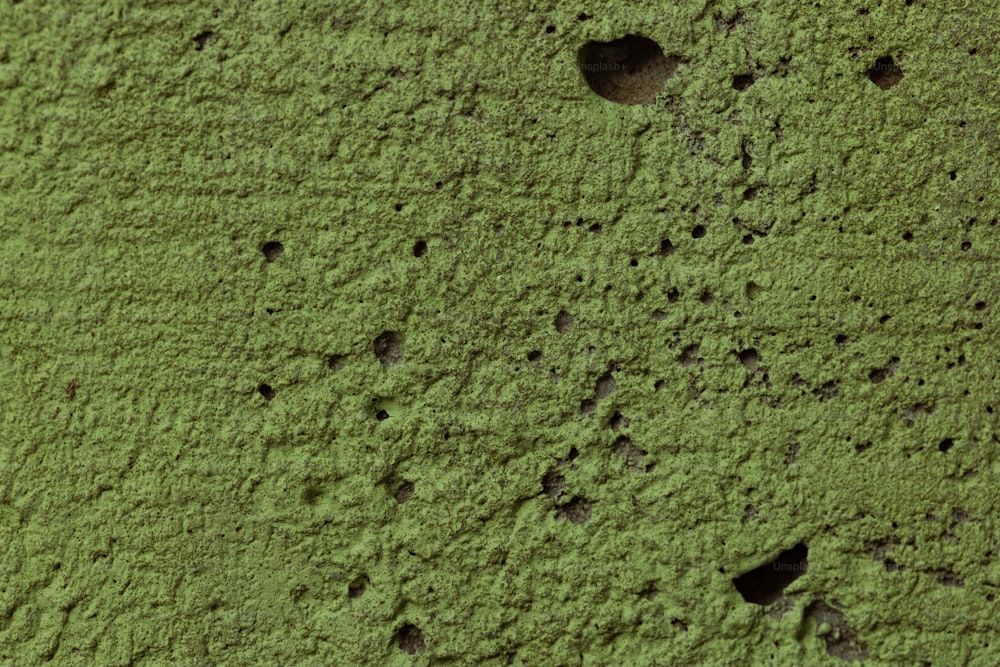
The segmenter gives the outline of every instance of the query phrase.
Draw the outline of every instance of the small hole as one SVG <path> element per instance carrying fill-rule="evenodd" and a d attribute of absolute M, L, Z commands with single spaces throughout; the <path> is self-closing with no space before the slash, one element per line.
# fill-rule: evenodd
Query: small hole
<path fill-rule="evenodd" d="M 966 251 L 970 250 L 972 246 L 971 242 L 967 241 L 966 241 L 961 244 L 961 249 L 962 251 Z"/>
<path fill-rule="evenodd" d="M 414 625 L 407 623 L 397 633 L 397 640 L 399 648 L 403 651 L 409 654 L 422 654 L 426 652 L 426 647 L 423 632 Z"/>
<path fill-rule="evenodd" d="M 394 210 L 397 212 L 399 212 L 402 210 L 403 206 L 402 204 L 395 204 L 394 206 Z"/>
<path fill-rule="evenodd" d="M 276 393 L 272 387 L 266 384 L 260 384 L 258 387 L 258 391 L 266 400 L 270 401 L 274 399 Z"/>
<path fill-rule="evenodd" d="M 668 256 L 672 255 L 676 251 L 674 247 L 669 239 L 662 239 L 660 247 L 660 254 L 663 256 Z"/>
<path fill-rule="evenodd" d="M 636 259 L 632 259 L 630 262 L 630 266 L 632 267 L 636 267 L 638 266 L 638 262 Z"/>
<path fill-rule="evenodd" d="M 950 180 L 954 181 L 955 180 L 957 179 L 957 173 L 956 171 L 952 171 L 949 175 Z"/>
<path fill-rule="evenodd" d="M 197 51 L 202 51 L 206 44 L 214 38 L 214 33 L 207 31 L 199 34 L 192 39 L 196 43 L 195 50 Z"/>
<path fill-rule="evenodd" d="M 542 357 L 542 353 L 537 350 L 532 350 L 527 355 L 527 361 L 534 363 L 539 362 Z"/>
<path fill-rule="evenodd" d="M 557 499 L 563 493 L 565 486 L 565 477 L 557 472 L 555 469 L 549 469 L 542 479 L 542 487 L 543 491 L 550 499 Z"/>
<path fill-rule="evenodd" d="M 906 241 L 910 243 L 913 239 L 913 234 L 908 231 L 904 233 L 902 238 Z"/>
<path fill-rule="evenodd" d="M 703 225 L 699 225 L 694 227 L 691 233 L 693 238 L 697 239 L 702 238 L 706 235 L 706 229 Z"/>
<path fill-rule="evenodd" d="M 556 27 L 552 25 L 548 25 L 545 29 L 546 34 L 552 34 L 556 32 Z"/>
<path fill-rule="evenodd" d="M 366 577 L 363 577 L 348 586 L 348 597 L 353 599 L 361 597 L 364 594 L 366 586 Z"/>
<path fill-rule="evenodd" d="M 750 245 L 754 243 L 756 241 L 755 240 L 752 234 L 746 234 L 742 239 L 742 243 L 746 245 Z"/>
<path fill-rule="evenodd" d="M 759 353 L 755 349 L 751 348 L 738 352 L 738 357 L 741 363 L 750 371 L 755 371 L 759 365 L 760 359 Z"/>
<path fill-rule="evenodd" d="M 415 244 L 413 248 L 413 253 L 414 257 L 422 257 L 426 255 L 427 251 L 427 243 L 422 240 L 418 240 Z"/>
<path fill-rule="evenodd" d="M 394 496 L 396 500 L 400 505 L 406 502 L 412 497 L 416 486 L 411 482 L 405 482 L 396 492 Z"/>
<path fill-rule="evenodd" d="M 572 329 L 574 321 L 573 316 L 562 310 L 556 317 L 554 322 L 557 332 L 562 333 L 566 333 Z"/>
<path fill-rule="evenodd" d="M 754 77 L 750 74 L 744 74 L 733 77 L 732 86 L 735 90 L 742 91 L 746 91 L 754 82 Z"/>
<path fill-rule="evenodd" d="M 953 440 L 950 438 L 946 438 L 939 443 L 938 447 L 940 452 L 946 452 L 952 448 L 954 444 Z"/>
<path fill-rule="evenodd" d="M 575 496 L 566 503 L 560 506 L 555 517 L 558 520 L 566 519 L 575 524 L 582 524 L 590 520 L 592 513 L 591 502 L 582 497 Z"/>
<path fill-rule="evenodd" d="M 374 352 L 383 369 L 402 361 L 403 357 L 402 339 L 399 333 L 394 331 L 385 331 L 375 339 L 373 344 Z"/>
<path fill-rule="evenodd" d="M 262 247 L 262 251 L 265 256 L 267 262 L 274 262 L 284 251 L 282 244 L 276 241 L 272 241 L 267 243 Z"/>
<path fill-rule="evenodd" d="M 895 64 L 891 57 L 886 56 L 882 58 L 877 59 L 875 64 L 868 72 L 868 79 L 883 90 L 887 90 L 896 84 L 904 77 L 901 68 Z"/>
<path fill-rule="evenodd" d="M 376 419 L 379 421 L 384 421 L 384 420 L 389 418 L 389 415 L 387 411 L 383 409 L 384 410 L 379 410 L 376 414 Z"/>

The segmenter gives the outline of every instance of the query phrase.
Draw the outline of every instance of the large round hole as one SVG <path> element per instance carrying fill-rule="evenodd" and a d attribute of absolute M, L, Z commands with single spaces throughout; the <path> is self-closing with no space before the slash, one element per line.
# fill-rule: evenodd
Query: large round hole
<path fill-rule="evenodd" d="M 588 42 L 578 52 L 577 65 L 591 90 L 605 99 L 622 104 L 648 104 L 662 91 L 666 81 L 676 68 L 678 61 L 674 58 L 667 58 L 658 44 L 649 38 L 632 35 L 609 42 Z"/>

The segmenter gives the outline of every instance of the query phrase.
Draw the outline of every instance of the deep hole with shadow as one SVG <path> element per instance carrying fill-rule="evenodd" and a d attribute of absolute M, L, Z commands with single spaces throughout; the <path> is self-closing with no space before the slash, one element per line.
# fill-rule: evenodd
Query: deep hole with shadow
<path fill-rule="evenodd" d="M 806 572 L 808 549 L 805 544 L 800 543 L 778 555 L 776 559 L 735 578 L 733 582 L 737 590 L 747 602 L 767 606 L 781 598 L 786 587 Z"/>
<path fill-rule="evenodd" d="M 586 42 L 577 54 L 577 66 L 591 90 L 605 99 L 625 105 L 646 104 L 653 101 L 677 67 L 678 58 L 665 56 L 660 46 L 649 38 L 633 35 L 627 35 L 622 38 L 608 42 Z"/>

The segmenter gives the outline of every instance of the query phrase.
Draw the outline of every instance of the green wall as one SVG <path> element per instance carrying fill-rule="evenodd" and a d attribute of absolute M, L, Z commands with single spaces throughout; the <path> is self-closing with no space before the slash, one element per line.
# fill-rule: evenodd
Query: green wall
<path fill-rule="evenodd" d="M 994 665 L 997 641 L 998 326 L 997 5 L 995 1 L 578 3 L 75 3 L 0 0 L 0 665 L 846 665 Z M 654 39 L 673 66 L 652 104 L 618 105 L 591 92 L 576 62 L 582 46 L 628 35 Z M 799 545 L 809 553 L 773 605 L 746 601 L 733 581 Z M 877 62 L 890 56 L 899 80 L 883 90 Z"/>

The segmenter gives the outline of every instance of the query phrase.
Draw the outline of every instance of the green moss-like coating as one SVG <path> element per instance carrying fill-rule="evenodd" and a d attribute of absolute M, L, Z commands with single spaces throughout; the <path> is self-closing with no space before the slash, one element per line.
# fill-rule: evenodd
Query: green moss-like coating
<path fill-rule="evenodd" d="M 997 175 L 997 6 L 935 0 L 831 6 L 788 2 L 532 3 L 496 9 L 477 4 L 327 2 L 145 7 L 114 1 L 71 8 L 34 0 L 0 2 L 0 565 L 0 663 L 16 665 L 807 665 L 993 664 L 996 642 L 997 331 L 1000 182 Z M 676 66 L 653 104 L 619 105 L 593 94 L 576 66 L 579 48 L 630 34 L 653 39 Z M 732 581 L 798 544 L 808 545 L 808 567 L 772 606 L 746 602 Z M 868 72 L 888 56 L 903 77 L 885 89 Z M 375 341 L 396 331 L 391 351 Z"/>

